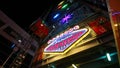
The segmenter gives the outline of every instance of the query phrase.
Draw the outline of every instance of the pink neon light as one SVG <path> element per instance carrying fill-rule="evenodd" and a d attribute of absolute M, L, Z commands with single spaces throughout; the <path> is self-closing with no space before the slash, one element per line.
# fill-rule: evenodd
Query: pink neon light
<path fill-rule="evenodd" d="M 54 42 L 50 44 L 45 48 L 44 52 L 63 52 L 68 48 L 82 36 L 89 30 L 85 29 L 87 28 L 81 30 L 77 30 L 70 33 L 72 34 L 67 34 L 69 35 L 65 37 L 65 39 L 56 43 L 54 43 Z M 66 37 L 67 37 L 67 38 L 66 39 Z"/>
<path fill-rule="evenodd" d="M 77 24 L 76 26 L 75 26 L 72 28 L 71 28 L 63 33 L 62 33 L 59 35 L 58 35 L 55 37 L 51 39 L 46 43 L 50 44 L 53 43 L 56 39 L 57 38 L 63 37 L 62 36 L 70 33 L 80 28 L 79 27 Z"/>
<path fill-rule="evenodd" d="M 66 47 L 69 47 L 65 45 L 68 44 L 72 44 L 68 42 L 74 42 L 80 37 L 78 36 L 82 34 L 82 32 L 78 32 L 80 33 L 77 33 L 70 37 L 66 39 L 61 42 L 57 43 L 53 46 L 53 45 L 46 50 L 58 50 L 59 52 L 59 48 L 63 50 L 65 50 Z M 65 47 L 64 48 L 64 46 L 65 46 Z"/>

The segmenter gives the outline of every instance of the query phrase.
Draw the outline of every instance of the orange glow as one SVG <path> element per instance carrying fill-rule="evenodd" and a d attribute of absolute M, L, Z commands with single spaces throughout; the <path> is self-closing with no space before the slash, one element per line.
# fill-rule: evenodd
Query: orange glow
<path fill-rule="evenodd" d="M 119 8 L 120 2 L 120 0 L 109 0 L 110 2 L 110 6 L 113 11 L 120 11 L 120 6 Z"/>

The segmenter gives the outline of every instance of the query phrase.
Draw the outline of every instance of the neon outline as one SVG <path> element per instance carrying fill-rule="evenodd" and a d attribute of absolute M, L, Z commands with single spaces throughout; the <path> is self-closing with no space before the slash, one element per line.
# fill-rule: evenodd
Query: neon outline
<path fill-rule="evenodd" d="M 48 48 L 52 45 L 54 46 L 54 44 L 49 45 L 44 49 L 44 52 L 45 54 L 63 54 L 65 53 L 69 50 L 79 42 L 85 37 L 89 34 L 89 30 L 87 28 L 83 28 L 83 29 L 76 30 L 71 33 L 72 36 L 71 36 L 65 39 L 65 40 L 62 40 L 62 41 L 66 41 L 66 39 L 70 39 L 70 40 L 67 40 L 68 41 L 69 45 L 67 46 L 66 44 L 65 46 L 67 46 L 65 49 L 63 48 L 63 50 L 58 49 L 58 51 L 57 50 L 54 50 L 54 51 L 47 51 L 47 48 Z M 81 34 L 81 36 L 79 36 L 80 37 L 74 40 L 71 37 L 76 38 L 74 35 L 75 35 L 80 32 L 79 31 L 82 31 L 83 30 L 84 32 L 83 34 Z M 62 44 L 62 45 L 68 42 L 63 42 L 63 43 L 61 43 L 61 41 L 60 42 L 55 43 L 55 45 L 58 45 L 58 43 L 60 44 Z M 70 44 L 69 41 L 73 40 Z M 50 50 L 52 50 L 52 48 L 54 48 L 54 47 L 51 47 Z M 55 46 L 56 48 L 58 48 L 58 46 Z M 74 34 L 74 33 L 76 33 Z M 79 34 L 78 34 L 79 35 Z M 70 38 L 71 38 L 71 39 Z"/>

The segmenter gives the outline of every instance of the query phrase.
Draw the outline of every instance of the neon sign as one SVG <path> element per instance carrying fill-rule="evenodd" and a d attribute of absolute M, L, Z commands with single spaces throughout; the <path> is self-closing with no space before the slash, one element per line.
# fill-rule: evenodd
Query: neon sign
<path fill-rule="evenodd" d="M 50 44 L 55 42 L 53 41 L 56 41 L 56 39 L 57 39 L 61 37 L 65 36 L 70 33 L 80 28 L 79 27 L 77 24 L 76 26 L 75 26 L 72 28 L 71 28 L 63 33 L 62 33 L 59 35 L 58 35 L 55 37 L 51 39 L 46 43 Z M 60 40 L 57 40 L 57 42 L 58 41 Z"/>
<path fill-rule="evenodd" d="M 56 54 L 57 53 L 61 54 L 60 53 L 62 54 L 65 53 L 69 50 L 79 42 L 85 37 L 86 37 L 86 36 L 88 33 L 88 29 L 87 28 L 79 29 L 78 30 L 78 26 L 74 26 L 76 27 L 72 28 L 69 30 L 65 32 L 60 35 L 57 36 L 48 42 L 48 46 L 44 49 L 44 53 L 48 54 L 52 53 Z"/>

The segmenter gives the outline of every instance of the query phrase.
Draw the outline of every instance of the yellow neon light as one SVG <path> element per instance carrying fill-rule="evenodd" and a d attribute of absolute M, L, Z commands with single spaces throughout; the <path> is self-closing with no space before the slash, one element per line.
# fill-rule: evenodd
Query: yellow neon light
<path fill-rule="evenodd" d="M 62 5 L 64 2 L 65 1 L 61 1 L 58 5 Z"/>

